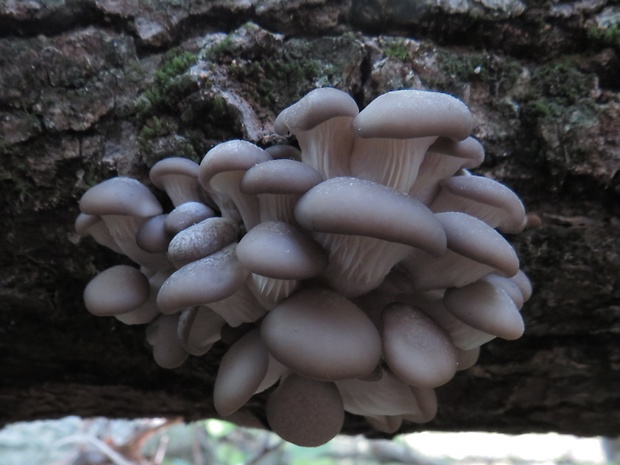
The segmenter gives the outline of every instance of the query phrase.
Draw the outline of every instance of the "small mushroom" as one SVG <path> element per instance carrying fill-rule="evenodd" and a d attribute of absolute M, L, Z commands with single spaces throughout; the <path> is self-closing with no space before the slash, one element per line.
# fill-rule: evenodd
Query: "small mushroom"
<path fill-rule="evenodd" d="M 257 290 L 259 302 L 264 302 L 268 309 L 290 295 L 297 286 L 299 280 L 308 279 L 316 276 L 326 268 L 328 262 L 326 253 L 320 245 L 297 228 L 289 223 L 279 222 L 263 222 L 248 232 L 239 243 L 236 249 L 237 256 L 244 268 L 252 272 L 250 290 Z"/>
<path fill-rule="evenodd" d="M 99 216 L 80 213 L 76 219 L 75 224 L 75 230 L 78 235 L 83 236 L 90 236 L 98 243 L 120 254 L 124 253 L 118 246 L 111 235 L 107 227 L 103 221 Z"/>
<path fill-rule="evenodd" d="M 524 324 L 518 309 L 512 299 L 502 288 L 484 280 L 480 280 L 463 287 L 449 289 L 445 292 L 443 303 L 446 309 L 459 319 L 469 325 L 484 332 L 509 340 L 517 339 L 522 336 L 524 329 Z"/>
<path fill-rule="evenodd" d="M 436 212 L 459 211 L 473 216 L 506 233 L 517 233 L 522 230 L 526 222 L 524 206 L 521 201 L 514 192 L 504 185 L 496 181 L 480 176 L 455 176 L 444 180 L 440 183 L 441 187 L 439 194 L 432 203 L 430 209 Z"/>
<path fill-rule="evenodd" d="M 274 127 L 277 134 L 284 136 L 290 133 L 295 135 L 301 148 L 301 161 L 317 170 L 324 179 L 349 175 L 349 158 L 353 145 L 353 135 L 350 128 L 351 121 L 359 112 L 357 105 L 351 96 L 341 90 L 326 87 L 313 90 L 296 103 L 282 111 L 275 120 Z"/>
<path fill-rule="evenodd" d="M 136 243 L 143 251 L 154 253 L 159 253 L 166 252 L 170 240 L 172 236 L 167 232 L 164 225 L 168 214 L 163 214 L 149 218 L 141 225 L 136 234 Z"/>
<path fill-rule="evenodd" d="M 293 211 L 296 203 L 303 194 L 323 180 L 320 174 L 313 168 L 303 163 L 288 159 L 278 159 L 257 164 L 246 172 L 243 177 L 240 186 L 242 192 L 249 195 L 258 195 L 260 215 L 260 221 L 280 221 L 295 223 Z"/>
<path fill-rule="evenodd" d="M 103 271 L 90 281 L 84 291 L 84 302 L 87 309 L 91 314 L 98 316 L 113 316 L 128 313 L 138 308 L 147 301 L 149 294 L 149 283 L 147 277 L 136 268 L 125 265 L 117 265 Z"/>
<path fill-rule="evenodd" d="M 159 161 L 150 169 L 149 176 L 152 183 L 160 189 L 165 191 L 175 207 L 184 203 L 193 201 L 200 202 L 204 202 L 205 198 L 205 194 L 198 182 L 199 165 L 188 159 L 177 157 L 170 157 Z"/>
<path fill-rule="evenodd" d="M 385 185 L 404 193 L 408 193 L 416 180 L 419 168 L 429 147 L 440 136 L 461 140 L 469 136 L 473 127 L 473 118 L 466 106 L 459 100 L 447 94 L 411 89 L 389 92 L 381 95 L 374 100 L 352 120 L 352 128 L 356 137 L 350 162 L 351 175 L 374 181 Z"/>
<path fill-rule="evenodd" d="M 420 310 L 402 303 L 395 303 L 387 306 L 383 314 L 383 330 L 382 334 L 384 358 L 389 367 L 395 375 L 409 385 L 420 387 L 431 388 L 445 384 L 453 377 L 458 367 L 456 349 L 447 334 Z"/>
<path fill-rule="evenodd" d="M 157 295 L 162 284 L 168 277 L 170 273 L 162 272 L 156 272 L 154 273 L 148 273 L 149 291 L 149 296 L 145 303 L 131 312 L 115 315 L 115 318 L 122 323 L 128 325 L 140 325 L 147 324 L 151 322 L 161 314 L 157 305 Z M 142 268 L 143 273 L 147 273 L 146 269 Z"/>
<path fill-rule="evenodd" d="M 274 358 L 297 373 L 310 378 L 322 380 L 338 380 L 361 377 L 369 374 L 375 369 L 381 356 L 381 342 L 378 331 L 368 317 L 350 301 L 337 293 L 327 289 L 314 288 L 301 290 L 280 303 L 266 315 L 261 325 L 261 334 L 263 341 Z"/>
<path fill-rule="evenodd" d="M 499 233 L 482 221 L 464 213 L 456 212 L 445 212 L 434 215 L 443 226 L 447 239 L 447 251 L 438 257 L 433 257 L 423 250 L 414 250 L 401 264 L 411 278 L 414 286 L 417 290 L 443 289 L 453 287 L 462 287 L 479 279 L 490 272 L 495 272 L 508 277 L 515 275 L 519 269 L 519 262 L 514 250 L 510 245 Z"/>
<path fill-rule="evenodd" d="M 344 410 L 342 400 L 337 389 L 333 383 L 309 379 L 293 373 L 283 379 L 267 400 L 266 409 L 267 420 L 272 430 L 285 440 L 294 444 L 305 447 L 317 447 L 326 443 L 335 437 L 341 430 L 344 423 Z"/>
<path fill-rule="evenodd" d="M 274 159 L 289 159 L 299 161 L 301 161 L 301 151 L 297 148 L 291 145 L 277 144 L 278 145 L 270 146 L 264 150 Z"/>
<path fill-rule="evenodd" d="M 94 186 L 84 193 L 80 201 L 80 210 L 84 213 L 101 217 L 118 247 L 131 259 L 139 264 L 158 270 L 167 270 L 172 266 L 164 254 L 146 252 L 139 247 L 136 242 L 136 236 L 139 229 L 148 218 L 162 214 L 162 206 L 148 188 L 135 179 L 120 177 L 115 177 Z"/>
<path fill-rule="evenodd" d="M 182 365 L 187 359 L 189 355 L 182 346 L 177 334 L 179 315 L 161 315 L 147 326 L 146 333 L 147 342 L 153 346 L 153 356 L 154 360 L 160 367 L 168 369 L 173 369 Z"/>
<path fill-rule="evenodd" d="M 219 315 L 209 308 L 205 306 L 199 306 L 186 309 L 182 311 L 179 318 L 178 331 L 178 336 L 184 349 L 192 355 L 201 356 L 205 354 L 209 351 L 213 344 L 220 340 L 221 330 L 225 322 Z"/>
<path fill-rule="evenodd" d="M 227 207 L 226 199 L 231 200 L 238 212 L 247 230 L 249 230 L 260 222 L 258 201 L 255 196 L 247 195 L 240 191 L 240 181 L 247 170 L 258 163 L 271 160 L 271 155 L 252 143 L 240 140 L 233 140 L 219 144 L 207 152 L 200 165 L 199 182 L 208 193 L 216 193 L 224 198 L 215 197 L 223 217 L 229 217 L 237 221 L 236 212 Z"/>
<path fill-rule="evenodd" d="M 268 370 L 269 355 L 260 337 L 259 330 L 255 329 L 247 333 L 230 347 L 221 360 L 214 385 L 213 400 L 216 411 L 224 417 L 229 416 L 243 406 L 258 389 Z"/>
<path fill-rule="evenodd" d="M 204 220 L 215 216 L 215 212 L 209 207 L 199 202 L 186 202 L 175 207 L 167 216 L 165 222 L 165 228 L 168 234 L 173 236 L 186 229 Z"/>
<path fill-rule="evenodd" d="M 474 168 L 480 165 L 484 159 L 484 150 L 481 144 L 472 137 L 460 141 L 440 136 L 428 149 L 420 166 L 418 175 L 409 193 L 413 197 L 426 205 L 430 205 L 440 190 L 439 182 L 454 175 L 461 170 Z"/>
<path fill-rule="evenodd" d="M 229 218 L 217 217 L 212 217 L 204 220 L 179 232 L 170 242 L 168 248 L 168 257 L 173 264 L 178 268 L 213 254 L 230 244 L 236 240 L 239 228 L 236 223 Z"/>
<path fill-rule="evenodd" d="M 442 254 L 446 246 L 444 230 L 429 209 L 409 196 L 374 182 L 356 178 L 340 177 L 326 180 L 309 190 L 297 203 L 295 214 L 298 223 L 307 230 L 316 232 L 313 237 L 329 252 L 329 265 L 324 275 L 332 288 L 348 297 L 354 297 L 368 292 L 379 285 L 393 266 L 415 247 L 434 255 Z"/>
<path fill-rule="evenodd" d="M 161 312 L 166 314 L 179 312 L 185 308 L 219 301 L 233 294 L 243 283 L 248 273 L 242 268 L 236 256 L 235 250 L 236 244 L 232 244 L 211 255 L 183 266 L 176 271 L 165 281 L 160 290 L 157 299 L 157 304 Z"/>

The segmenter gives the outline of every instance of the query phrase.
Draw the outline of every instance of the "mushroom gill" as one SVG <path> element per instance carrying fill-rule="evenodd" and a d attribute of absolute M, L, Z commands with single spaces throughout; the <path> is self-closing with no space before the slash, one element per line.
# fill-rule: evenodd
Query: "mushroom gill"
<path fill-rule="evenodd" d="M 138 266 L 118 265 L 102 272 L 85 287 L 85 307 L 95 316 L 112 316 L 122 323 L 146 325 L 146 339 L 153 347 L 154 363 L 173 370 L 191 356 L 202 357 L 216 344 L 222 356 L 213 397 L 218 413 L 231 416 L 255 394 L 268 389 L 266 416 L 270 427 L 289 442 L 315 447 L 332 439 L 343 426 L 345 412 L 363 417 L 371 427 L 392 435 L 406 422 L 430 422 L 438 410 L 434 388 L 476 363 L 481 346 L 495 337 L 511 340 L 520 337 L 524 328 L 520 311 L 532 292 L 531 283 L 520 269 L 517 254 L 501 233 L 517 233 L 524 227 L 524 208 L 515 193 L 497 181 L 462 173 L 479 165 L 484 157 L 483 145 L 471 137 L 473 119 L 467 107 L 453 96 L 429 91 L 405 90 L 383 94 L 359 113 L 356 102 L 342 91 L 327 88 L 315 90 L 280 114 L 274 124 L 279 135 L 294 134 L 302 150 L 280 145 L 264 149 L 243 140 L 226 141 L 210 149 L 200 164 L 175 157 L 159 161 L 150 172 L 150 182 L 162 191 L 158 197 L 137 180 L 120 177 L 102 182 L 83 194 L 75 231 L 134 261 Z"/>

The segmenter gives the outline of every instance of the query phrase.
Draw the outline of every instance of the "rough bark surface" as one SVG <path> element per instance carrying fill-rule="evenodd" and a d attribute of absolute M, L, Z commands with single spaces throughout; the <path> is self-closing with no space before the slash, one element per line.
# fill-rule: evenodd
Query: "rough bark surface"
<path fill-rule="evenodd" d="M 487 160 L 479 171 L 512 187 L 541 224 L 511 238 L 536 289 L 525 308 L 526 336 L 515 342 L 495 341 L 485 346 L 478 364 L 438 390 L 440 407 L 437 419 L 425 426 L 408 425 L 405 429 L 476 430 L 515 432 L 557 431 L 582 435 L 620 435 L 620 64 L 620 7 L 616 1 L 559 1 L 251 0 L 0 0 L 0 367 L 0 423 L 76 414 L 122 417 L 183 415 L 188 420 L 214 416 L 210 392 L 223 346 L 170 372 L 154 365 L 142 329 L 89 315 L 82 304 L 82 288 L 95 273 L 124 260 L 72 232 L 79 197 L 89 186 L 115 175 L 129 175 L 144 181 L 149 167 L 164 156 L 181 155 L 197 160 L 217 142 L 240 137 L 265 146 L 277 141 L 271 124 L 278 112 L 316 86 L 332 85 L 352 93 L 361 106 L 389 89 L 417 87 L 447 91 L 466 101 L 477 118 L 475 134 L 486 146 Z M 349 417 L 344 432 L 373 434 L 361 418 Z M 246 408 L 262 421 L 265 396 L 257 396 Z"/>

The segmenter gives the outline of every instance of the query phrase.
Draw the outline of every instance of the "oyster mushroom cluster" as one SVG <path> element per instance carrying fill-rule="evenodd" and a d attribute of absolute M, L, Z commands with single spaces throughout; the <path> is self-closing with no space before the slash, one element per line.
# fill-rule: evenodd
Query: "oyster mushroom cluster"
<path fill-rule="evenodd" d="M 84 294 L 86 308 L 96 316 L 112 316 L 127 324 L 144 324 L 156 363 L 165 368 L 179 367 L 190 355 L 201 356 L 220 340 L 229 347 L 220 362 L 213 393 L 215 408 L 224 418 L 233 414 L 255 394 L 270 389 L 265 412 L 270 427 L 284 439 L 303 446 L 316 446 L 331 440 L 342 428 L 345 412 L 362 416 L 379 431 L 393 433 L 405 422 L 425 423 L 435 416 L 437 405 L 434 389 L 476 362 L 480 346 L 496 337 L 512 340 L 520 337 L 524 329 L 520 309 L 532 292 L 514 251 L 501 233 L 517 233 L 526 225 L 523 204 L 511 190 L 496 181 L 468 173 L 483 161 L 485 151 L 471 135 L 473 119 L 464 103 L 447 94 L 416 90 L 393 91 L 379 96 L 361 112 L 350 95 L 330 87 L 313 91 L 278 115 L 274 126 L 278 135 L 295 135 L 301 149 L 280 145 L 264 149 L 242 139 L 225 142 L 210 150 L 199 165 L 181 157 L 161 160 L 150 170 L 150 182 L 168 196 L 173 206 L 167 213 L 150 189 L 133 178 L 116 177 L 92 187 L 82 196 L 76 231 L 133 260 L 138 266 L 116 265 L 102 272 L 87 285 Z"/>

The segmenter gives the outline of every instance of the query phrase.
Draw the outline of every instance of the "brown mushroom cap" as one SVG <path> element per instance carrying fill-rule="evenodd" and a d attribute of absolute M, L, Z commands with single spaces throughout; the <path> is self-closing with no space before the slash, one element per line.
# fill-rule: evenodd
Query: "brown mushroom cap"
<path fill-rule="evenodd" d="M 145 303 L 149 296 L 150 287 L 147 277 L 136 268 L 125 265 L 118 265 L 107 269 L 99 274 L 89 282 L 84 291 L 84 300 L 87 310 L 95 316 L 113 316 L 133 311 Z"/>
<path fill-rule="evenodd" d="M 293 373 L 284 378 L 267 399 L 266 410 L 267 419 L 272 430 L 285 440 L 294 444 L 305 447 L 316 447 L 326 443 L 332 439 L 340 432 L 344 422 L 344 412 L 342 400 L 334 384 L 305 378 Z"/>
<path fill-rule="evenodd" d="M 446 333 L 421 311 L 408 305 L 400 303 L 395 303 L 386 307 L 383 316 L 383 331 L 382 335 L 384 356 L 386 362 L 395 375 L 406 383 L 413 386 L 431 388 L 445 384 L 453 377 L 458 367 L 456 349 Z"/>
<path fill-rule="evenodd" d="M 353 131 L 358 137 L 367 138 L 384 138 L 403 139 L 434 136 L 441 136 L 461 140 L 469 136 L 473 128 L 473 117 L 464 103 L 452 96 L 443 93 L 419 90 L 410 89 L 390 92 L 381 95 L 374 100 L 354 118 L 352 125 Z"/>
<path fill-rule="evenodd" d="M 270 353 L 280 362 L 300 374 L 314 379 L 329 380 L 338 380 L 365 376 L 372 372 L 379 362 L 381 355 L 381 340 L 375 327 L 368 317 L 349 300 L 330 290 L 317 288 L 301 290 L 283 301 L 267 314 L 261 325 L 261 336 Z"/>
<path fill-rule="evenodd" d="M 268 369 L 269 355 L 260 337 L 259 330 L 255 329 L 247 333 L 232 345 L 221 359 L 213 390 L 213 400 L 216 411 L 223 416 L 229 416 L 243 406 L 257 390 L 265 376 Z"/>
<path fill-rule="evenodd" d="M 327 255 L 320 245 L 296 227 L 290 224 L 282 222 L 263 222 L 248 232 L 241 240 L 236 249 L 237 256 L 242 265 L 248 270 L 253 273 L 271 278 L 297 280 L 306 279 L 316 276 L 327 267 Z"/>
<path fill-rule="evenodd" d="M 311 231 L 366 236 L 420 248 L 434 255 L 439 255 L 446 249 L 445 236 L 442 228 L 428 208 L 410 197 L 380 184 L 362 179 L 345 177 L 327 179 L 308 191 L 299 201 L 295 209 L 295 216 L 300 225 Z"/>

